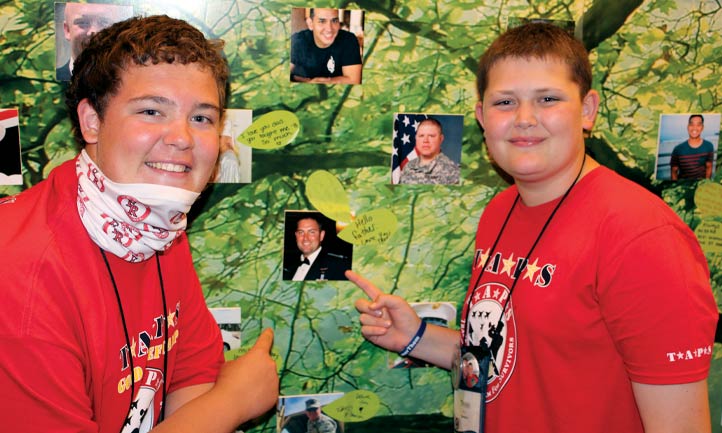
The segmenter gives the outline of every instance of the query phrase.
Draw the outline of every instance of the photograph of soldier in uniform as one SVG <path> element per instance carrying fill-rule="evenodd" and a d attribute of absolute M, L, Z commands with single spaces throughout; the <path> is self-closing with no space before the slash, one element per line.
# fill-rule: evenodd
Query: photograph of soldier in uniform
<path fill-rule="evenodd" d="M 392 184 L 458 184 L 460 180 L 461 147 L 463 128 L 463 116 L 457 115 L 424 114 L 410 113 L 397 113 L 394 118 L 392 159 L 391 163 L 392 177 Z"/>
<path fill-rule="evenodd" d="M 330 394 L 300 395 L 294 396 L 285 396 L 279 397 L 279 402 L 277 408 L 277 433 L 343 433 L 344 429 L 343 422 L 335 419 L 323 413 L 323 407 L 342 397 L 344 393 L 332 393 Z"/>

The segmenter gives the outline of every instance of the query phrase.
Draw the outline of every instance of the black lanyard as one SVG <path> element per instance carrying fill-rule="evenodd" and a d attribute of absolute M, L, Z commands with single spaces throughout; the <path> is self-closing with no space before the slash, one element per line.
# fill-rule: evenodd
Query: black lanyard
<path fill-rule="evenodd" d="M 520 197 L 518 193 L 508 213 L 470 292 L 466 305 L 465 325 L 463 331 L 462 346 L 460 350 L 460 356 L 469 357 L 468 362 L 472 360 L 478 364 L 478 381 L 470 388 L 479 393 L 479 428 L 478 433 L 483 433 L 485 429 L 487 383 L 489 374 L 489 367 L 493 368 L 497 376 L 499 372 L 491 348 L 494 341 L 500 341 L 504 315 L 522 271 L 545 232 L 559 209 L 569 195 L 581 176 L 586 160 L 586 152 L 579 171 L 573 182 L 565 192 L 550 214 L 525 257 L 526 260 L 518 276 L 514 278 L 507 297 L 503 304 L 500 316 L 494 329 L 490 330 L 489 341 L 486 345 L 482 339 L 478 346 L 466 345 L 467 335 L 467 329 L 470 323 L 469 316 L 472 306 L 471 304 L 479 284 L 503 234 Z M 462 358 L 460 364 L 465 363 Z"/>
<path fill-rule="evenodd" d="M 163 307 L 164 336 L 163 359 L 163 367 L 162 398 L 160 414 L 157 420 L 156 425 L 164 419 L 167 393 L 167 377 L 168 341 L 167 304 L 160 262 L 158 252 L 155 255 L 159 279 L 161 296 Z M 131 382 L 130 403 L 128 414 L 130 414 L 135 396 L 135 386 L 133 353 L 131 351 L 131 344 L 122 304 L 117 286 L 111 268 L 104 250 L 99 248 L 107 269 L 114 289 L 123 327 L 126 344 L 129 350 L 129 361 Z M 125 419 L 124 423 L 120 428 L 121 433 L 125 425 Z"/>
<path fill-rule="evenodd" d="M 491 248 L 482 268 L 473 286 L 466 305 L 466 314 L 469 314 L 474 293 L 477 289 L 480 282 L 499 242 L 509 220 L 516 206 L 520 199 L 520 195 L 518 193 Z M 565 192 L 547 219 L 531 247 L 525 258 L 528 260 L 557 212 L 580 178 L 586 161 L 586 154 L 585 152 L 581 167 L 574 181 Z M 510 300 L 519 278 L 518 277 L 513 279 L 509 294 L 503 305 L 500 317 L 496 327 L 496 332 L 500 332 L 500 330 L 505 311 Z M 469 323 L 468 317 L 466 317 L 465 324 Z M 466 330 L 464 330 L 464 341 L 466 338 Z M 527 267 L 525 262 L 524 267 Z"/>

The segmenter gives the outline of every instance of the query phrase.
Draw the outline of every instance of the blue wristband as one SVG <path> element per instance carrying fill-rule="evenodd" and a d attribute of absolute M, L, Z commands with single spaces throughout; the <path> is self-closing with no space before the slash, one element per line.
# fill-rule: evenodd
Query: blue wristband
<path fill-rule="evenodd" d="M 409 355 L 418 344 L 423 336 L 426 329 L 426 322 L 422 319 L 419 327 L 415 335 L 403 350 L 398 354 L 402 357 L 405 357 Z"/>

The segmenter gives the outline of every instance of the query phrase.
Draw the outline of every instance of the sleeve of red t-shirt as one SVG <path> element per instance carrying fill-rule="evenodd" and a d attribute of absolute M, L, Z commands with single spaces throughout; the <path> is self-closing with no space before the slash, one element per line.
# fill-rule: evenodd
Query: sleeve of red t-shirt
<path fill-rule="evenodd" d="M 631 381 L 649 384 L 673 384 L 694 382 L 706 378 L 709 370 L 716 322 L 718 314 L 712 292 L 705 258 L 692 232 L 684 227 L 667 224 L 640 233 L 625 242 L 614 239 L 602 253 L 603 258 L 600 262 L 598 292 L 600 307 L 607 326 L 623 358 Z"/>

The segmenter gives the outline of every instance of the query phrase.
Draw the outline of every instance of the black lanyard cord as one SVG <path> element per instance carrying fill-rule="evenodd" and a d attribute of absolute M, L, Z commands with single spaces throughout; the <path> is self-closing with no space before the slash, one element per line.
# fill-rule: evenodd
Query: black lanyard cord
<path fill-rule="evenodd" d="M 156 424 L 161 422 L 164 419 L 167 393 L 166 379 L 168 356 L 168 341 L 169 343 L 167 316 L 167 304 L 160 262 L 159 255 L 155 254 L 163 308 L 164 338 L 163 356 L 162 393 L 162 401 L 160 413 Z M 130 414 L 135 394 L 134 363 L 132 349 L 126 320 L 121 299 L 117 285 L 104 249 L 99 248 L 110 277 L 116 298 L 119 311 L 121 317 L 126 345 L 128 349 L 130 372 L 131 389 L 128 413 Z M 120 430 L 122 432 L 125 425 L 125 419 Z"/>
<path fill-rule="evenodd" d="M 167 380 L 166 376 L 167 372 L 168 356 L 169 347 L 168 346 L 169 341 L 168 328 L 168 318 L 167 316 L 168 312 L 164 286 L 160 262 L 158 252 L 155 255 L 161 291 L 161 295 L 163 307 L 164 338 L 163 355 L 163 372 L 162 395 L 162 400 L 161 409 L 157 423 L 159 423 L 165 419 L 165 415 L 167 391 Z"/>
<path fill-rule="evenodd" d="M 580 178 L 586 161 L 586 152 L 585 154 L 580 169 L 575 179 L 563 195 L 549 216 L 525 257 L 526 262 L 515 279 L 514 278 L 507 297 L 503 304 L 501 314 L 491 337 L 490 343 L 495 340 L 495 337 L 499 337 L 503 326 L 503 322 L 504 314 L 520 275 L 534 250 L 557 212 Z M 482 268 L 475 282 L 466 305 L 466 312 L 467 316 L 470 312 L 473 296 L 484 273 L 491 259 L 515 207 L 520 199 L 520 195 L 518 193 L 495 240 Z M 492 364 L 496 372 L 497 368 L 492 356 Z M 469 321 L 467 317 L 464 325 L 468 326 Z M 466 339 L 466 330 L 464 330 L 464 339 Z M 485 349 L 489 350 L 490 346 Z"/>

